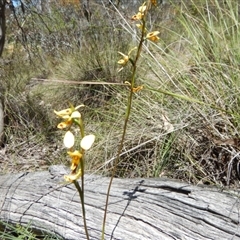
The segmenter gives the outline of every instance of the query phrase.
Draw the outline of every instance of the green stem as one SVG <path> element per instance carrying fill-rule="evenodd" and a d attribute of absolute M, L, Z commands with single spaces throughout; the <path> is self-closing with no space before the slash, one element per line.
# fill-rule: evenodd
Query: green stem
<path fill-rule="evenodd" d="M 87 240 L 91 239 L 89 237 L 87 226 L 86 219 L 86 215 L 84 201 L 84 195 L 83 188 L 82 190 L 78 182 L 79 181 L 74 180 L 76 181 L 73 182 L 79 194 L 81 202 L 82 210 L 84 225 L 85 232 Z"/>
<path fill-rule="evenodd" d="M 83 149 L 82 150 L 82 157 L 80 161 L 81 175 L 81 188 L 77 181 L 74 181 L 74 184 L 77 189 L 78 190 L 81 202 L 83 218 L 85 232 L 87 240 L 89 240 L 89 236 L 87 227 L 86 216 L 85 206 L 84 195 L 84 176 L 85 170 L 84 172 L 85 166 L 85 162 L 84 155 L 85 153 Z M 85 135 L 83 122 L 81 118 L 80 119 L 77 123 L 80 129 L 81 137 L 83 138 Z"/>
<path fill-rule="evenodd" d="M 81 200 L 82 206 L 83 218 L 85 231 L 87 239 L 89 240 L 89 237 L 87 228 L 86 217 L 85 209 L 84 192 L 84 182 L 85 166 L 85 160 L 84 155 L 85 153 L 83 149 L 82 152 L 82 157 L 80 162 L 81 172 L 81 182 L 82 196 Z M 81 118 L 79 124 L 81 135 L 82 139 L 85 135 L 84 127 L 82 119 Z"/>
<path fill-rule="evenodd" d="M 137 63 L 140 57 L 141 52 L 145 37 L 145 32 L 144 34 L 145 28 L 145 19 L 143 19 L 143 24 L 141 38 L 139 43 L 137 52 L 135 60 L 132 63 L 133 67 L 132 68 L 131 87 L 129 97 L 128 95 L 128 100 L 126 112 L 121 140 L 118 150 L 117 155 L 112 172 L 109 184 L 108 186 L 106 200 L 104 214 L 102 229 L 102 234 L 101 239 L 104 240 L 107 211 L 112 183 L 116 172 L 123 146 L 125 137 L 126 135 L 127 127 L 132 107 L 133 94 L 133 90 L 135 83 L 135 79 L 137 67 Z"/>

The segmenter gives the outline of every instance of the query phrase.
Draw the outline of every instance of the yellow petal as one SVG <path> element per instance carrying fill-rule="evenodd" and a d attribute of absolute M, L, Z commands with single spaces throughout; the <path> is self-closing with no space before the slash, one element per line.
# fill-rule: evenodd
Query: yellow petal
<path fill-rule="evenodd" d="M 117 52 L 125 58 L 125 57 L 129 57 L 121 52 Z"/>
<path fill-rule="evenodd" d="M 91 134 L 92 135 L 88 135 L 84 137 L 83 138 L 81 141 L 80 146 L 81 144 L 81 149 L 82 147 L 85 151 L 86 150 L 90 149 L 95 140 L 95 136 Z"/>
<path fill-rule="evenodd" d="M 66 128 L 68 125 L 64 122 L 62 122 L 58 124 L 57 127 L 57 128 L 62 129 Z"/>
<path fill-rule="evenodd" d="M 74 146 L 75 138 L 73 134 L 71 133 L 73 132 L 67 131 L 65 135 L 63 140 L 64 144 L 64 145 L 66 148 L 70 148 Z"/>
<path fill-rule="evenodd" d="M 80 161 L 79 160 L 77 161 L 72 161 L 70 169 L 73 171 L 75 171 L 78 166 Z"/>
<path fill-rule="evenodd" d="M 136 16 L 138 15 L 133 15 L 131 18 L 131 20 L 135 20 L 133 21 L 138 20 L 140 19 Z"/>
<path fill-rule="evenodd" d="M 74 152 L 68 151 L 67 153 L 72 157 L 77 157 L 81 158 L 82 156 L 82 155 L 79 151 L 75 150 Z"/>
<path fill-rule="evenodd" d="M 133 51 L 137 49 L 137 47 L 132 48 L 128 53 L 128 55 L 129 57 L 132 52 Z"/>
<path fill-rule="evenodd" d="M 149 33 L 148 33 L 146 37 L 146 39 L 150 40 L 151 41 L 156 42 L 160 39 L 159 38 L 157 35 L 161 33 L 158 31 L 154 31 Z"/>
<path fill-rule="evenodd" d="M 146 10 L 147 6 L 146 8 L 145 1 L 142 6 L 139 7 L 139 12 L 143 14 Z"/>
<path fill-rule="evenodd" d="M 126 63 L 124 59 L 122 59 L 118 61 L 118 64 L 123 65 L 127 64 Z"/>
<path fill-rule="evenodd" d="M 54 112 L 57 116 L 62 117 L 68 115 L 70 115 L 72 111 L 71 108 L 69 108 L 59 111 L 55 111 L 54 109 Z"/>
<path fill-rule="evenodd" d="M 148 33 L 146 37 L 147 39 L 153 37 L 154 36 L 156 36 L 161 33 L 158 31 L 154 31 L 149 33 Z"/>
<path fill-rule="evenodd" d="M 153 42 L 157 42 L 159 39 L 159 37 L 157 36 L 153 36 L 147 39 Z"/>
<path fill-rule="evenodd" d="M 66 118 L 67 115 L 68 117 L 75 111 L 81 107 L 85 107 L 84 106 L 83 104 L 79 105 L 77 107 L 73 107 L 73 106 L 70 108 L 64 109 L 60 111 L 58 111 L 54 110 L 54 113 L 58 116 L 64 118 Z"/>
<path fill-rule="evenodd" d="M 74 152 L 69 151 L 68 154 L 70 155 L 72 159 L 71 163 L 71 167 L 70 167 L 72 171 L 75 171 L 79 164 L 81 159 L 82 155 L 79 151 L 75 150 Z"/>
<path fill-rule="evenodd" d="M 143 17 L 145 15 L 140 12 L 139 11 L 136 15 L 132 16 L 131 20 L 141 20 Z"/>
<path fill-rule="evenodd" d="M 138 92 L 143 89 L 143 85 L 142 85 L 140 86 L 139 86 L 135 88 L 134 88 L 131 90 L 135 93 Z"/>
<path fill-rule="evenodd" d="M 80 168 L 76 174 L 65 175 L 64 177 L 65 181 L 70 182 L 72 182 L 80 178 L 82 173 Z"/>
<path fill-rule="evenodd" d="M 66 121 L 62 122 L 57 125 L 57 128 L 62 129 L 63 129 L 70 126 L 72 123 L 72 119 L 71 118 Z"/>

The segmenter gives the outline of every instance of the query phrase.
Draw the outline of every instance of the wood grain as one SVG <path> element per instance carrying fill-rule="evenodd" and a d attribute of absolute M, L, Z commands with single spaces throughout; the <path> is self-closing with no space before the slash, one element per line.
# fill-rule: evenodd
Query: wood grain
<path fill-rule="evenodd" d="M 155 240 L 162 239 L 194 239 L 198 240 L 205 239 L 240 239 L 240 212 L 239 193 L 228 190 L 221 191 L 215 188 L 209 188 L 202 186 L 193 186 L 186 183 L 165 179 L 114 179 L 111 194 L 107 217 L 106 234 L 106 239 L 122 239 L 126 240 L 147 239 Z M 73 185 L 62 186 L 63 176 L 68 171 L 62 166 L 53 166 L 47 171 L 41 172 L 12 174 L 0 176 L 0 219 L 10 223 L 20 223 L 26 226 L 30 221 L 33 228 L 54 233 L 66 239 L 85 239 L 79 197 Z M 103 214 L 109 178 L 97 176 L 86 175 L 85 195 L 87 219 L 88 226 L 91 239 L 100 239 Z"/>

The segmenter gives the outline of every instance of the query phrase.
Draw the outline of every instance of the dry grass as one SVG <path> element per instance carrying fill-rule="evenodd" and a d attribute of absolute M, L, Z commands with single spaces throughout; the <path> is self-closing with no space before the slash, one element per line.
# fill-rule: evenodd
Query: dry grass
<path fill-rule="evenodd" d="M 238 4 L 226 0 L 224 6 L 215 1 L 210 1 L 208 6 L 204 0 L 187 5 L 163 5 L 153 11 L 148 29 L 155 28 L 161 30 L 161 41 L 157 44 L 148 44 L 143 50 L 141 63 L 138 67 L 137 83 L 145 85 L 144 90 L 135 95 L 131 118 L 121 159 L 117 173 L 118 177 L 153 177 L 166 176 L 185 180 L 196 184 L 200 183 L 226 185 L 228 181 L 233 185 L 238 185 L 237 169 L 239 146 L 239 61 L 240 53 L 238 49 Z M 65 81 L 100 81 L 121 83 L 128 79 L 130 68 L 117 73 L 118 51 L 127 52 L 135 45 L 135 26 L 129 19 L 132 13 L 124 12 L 122 16 L 108 6 L 95 5 L 91 24 L 72 11 L 74 22 L 66 22 L 66 12 L 59 12 L 41 19 L 34 15 L 24 25 L 26 33 L 32 33 L 26 48 L 22 49 L 19 31 L 14 30 L 11 35 L 16 47 L 11 53 L 5 51 L 4 59 L 9 62 L 0 69 L 5 91 L 4 95 L 6 116 L 6 137 L 5 152 L 1 166 L 2 171 L 14 171 L 25 170 L 27 165 L 33 170 L 44 168 L 49 164 L 68 163 L 61 142 L 61 134 L 55 128 L 57 122 L 51 111 L 67 107 L 69 102 L 73 104 L 85 103 L 86 107 L 83 113 L 87 131 L 97 135 L 96 144 L 88 154 L 87 171 L 108 175 L 112 166 L 121 135 L 123 121 L 125 114 L 127 87 L 110 85 L 90 85 L 55 83 L 43 83 L 30 78 L 61 79 Z M 34 38 L 37 29 L 39 29 L 41 40 Z M 6 158 L 10 159 L 8 166 L 4 165 Z M 233 163 L 231 173 L 228 163 Z M 21 169 L 18 162 L 25 163 Z"/>

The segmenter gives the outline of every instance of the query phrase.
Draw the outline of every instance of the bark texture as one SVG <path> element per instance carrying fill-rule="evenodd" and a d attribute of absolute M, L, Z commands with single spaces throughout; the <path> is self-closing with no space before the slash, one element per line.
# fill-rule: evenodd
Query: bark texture
<path fill-rule="evenodd" d="M 186 240 L 216 239 L 221 240 L 240 239 L 240 213 L 239 192 L 209 188 L 202 186 L 195 186 L 182 182 L 165 179 L 114 179 L 111 193 L 110 202 L 108 210 L 105 239 L 124 239 L 128 240 L 147 239 L 155 240 L 182 239 Z M 65 239 L 85 239 L 81 209 L 78 195 L 73 185 L 60 186 L 67 171 L 64 166 L 51 166 L 49 171 L 29 173 L 22 173 L 0 176 L 0 219 L 10 223 L 20 223 L 25 226 L 30 222 L 32 227 L 39 230 L 46 230 L 57 234 Z M 107 187 L 109 182 L 109 178 L 93 175 L 86 175 L 85 195 L 87 222 L 91 239 L 100 239 Z"/>

